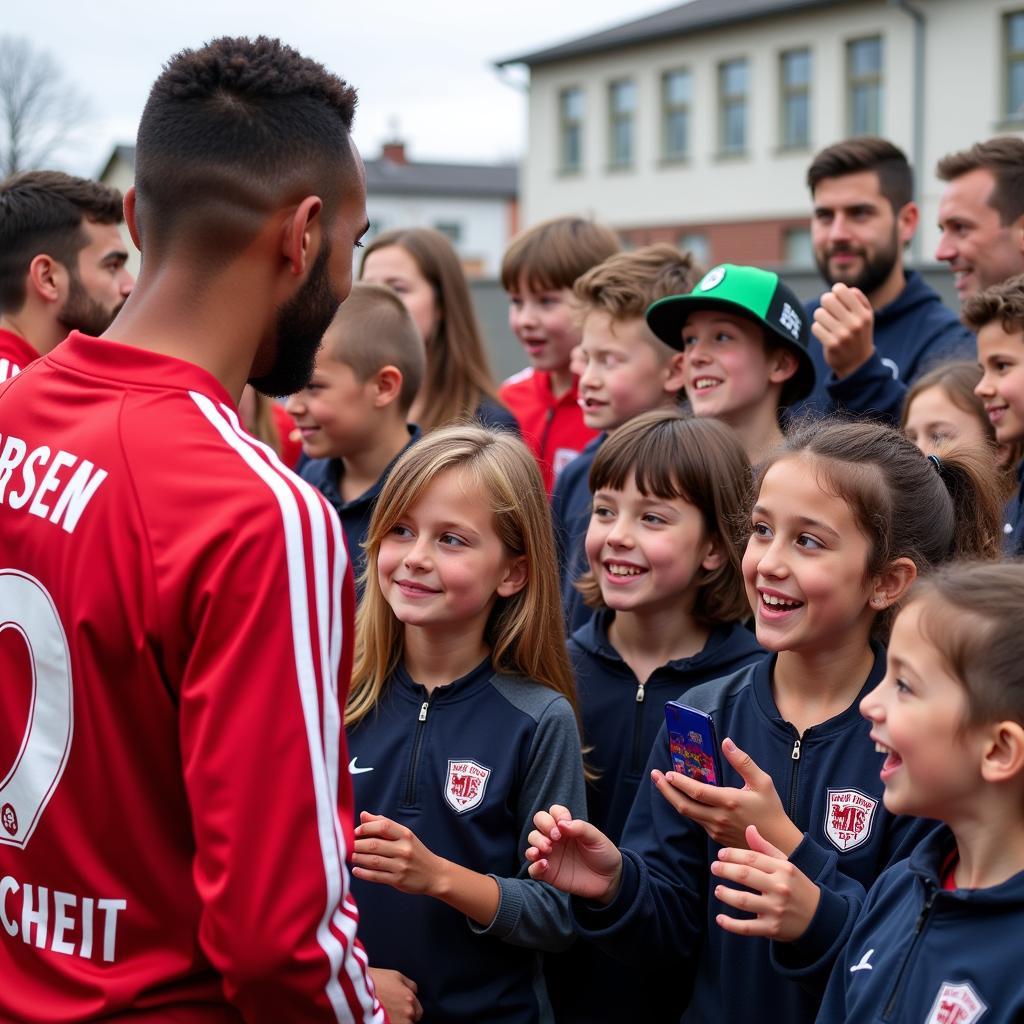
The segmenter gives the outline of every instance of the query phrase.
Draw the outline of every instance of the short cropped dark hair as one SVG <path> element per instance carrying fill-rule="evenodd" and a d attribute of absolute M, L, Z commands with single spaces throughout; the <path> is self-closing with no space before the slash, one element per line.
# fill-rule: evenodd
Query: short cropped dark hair
<path fill-rule="evenodd" d="M 183 50 L 170 60 L 152 88 L 139 125 L 136 152 L 137 223 L 143 246 L 186 240 L 198 255 L 222 260 L 250 243 L 269 212 L 303 194 L 318 194 L 324 201 L 325 215 L 330 218 L 343 188 L 355 172 L 355 157 L 349 138 L 356 102 L 355 90 L 320 65 L 275 39 L 260 37 L 256 39 L 222 37 L 197 50 Z"/>
<path fill-rule="evenodd" d="M 1007 335 L 1024 332 L 1024 275 L 1017 275 L 969 297 L 964 303 L 961 310 L 961 319 L 975 334 L 991 322 L 998 322 Z"/>
<path fill-rule="evenodd" d="M 938 162 L 936 173 L 940 180 L 948 182 L 974 170 L 982 168 L 988 170 L 995 177 L 995 185 L 987 203 L 998 212 L 1003 225 L 1011 224 L 1024 214 L 1024 140 L 1014 136 L 1000 136 L 975 144 L 969 149 L 949 154 Z"/>
<path fill-rule="evenodd" d="M 903 151 L 886 139 L 873 136 L 862 136 L 839 142 L 820 151 L 814 158 L 807 172 L 807 184 L 812 194 L 822 180 L 865 171 L 872 171 L 877 175 L 881 194 L 889 201 L 894 212 L 897 212 L 913 199 L 913 172 Z"/>
<path fill-rule="evenodd" d="M 79 251 L 89 241 L 82 227 L 83 220 L 105 224 L 117 224 L 123 220 L 121 192 L 98 182 L 73 176 L 56 171 L 32 171 L 14 175 L 0 183 L 0 313 L 17 313 L 25 303 L 25 281 L 31 262 L 37 255 L 45 254 L 74 271 Z"/>
<path fill-rule="evenodd" d="M 426 359 L 424 343 L 412 317 L 399 296 L 388 286 L 366 282 L 355 282 L 349 296 L 340 306 L 324 337 L 324 348 L 329 357 L 350 367 L 360 383 L 365 383 L 383 367 L 389 365 L 396 367 L 402 374 L 402 383 L 397 401 L 399 409 L 407 414 L 420 389 L 425 373 Z"/>

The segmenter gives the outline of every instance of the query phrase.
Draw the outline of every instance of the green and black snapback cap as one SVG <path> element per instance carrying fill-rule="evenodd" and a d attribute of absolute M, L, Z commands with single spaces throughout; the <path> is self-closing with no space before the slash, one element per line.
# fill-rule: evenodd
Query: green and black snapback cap
<path fill-rule="evenodd" d="M 815 369 L 809 354 L 810 324 L 802 303 L 777 274 L 754 267 L 721 263 L 707 272 L 690 294 L 665 297 L 656 301 L 647 308 L 646 320 L 653 333 L 673 349 L 682 350 L 682 329 L 690 312 L 702 309 L 718 309 L 751 320 L 770 332 L 798 355 L 798 369 L 783 388 L 782 405 L 789 405 L 807 396 L 815 385 Z"/>

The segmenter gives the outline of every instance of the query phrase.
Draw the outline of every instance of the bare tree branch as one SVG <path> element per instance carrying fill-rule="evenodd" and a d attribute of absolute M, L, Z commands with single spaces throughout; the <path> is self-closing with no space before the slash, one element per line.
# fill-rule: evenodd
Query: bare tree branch
<path fill-rule="evenodd" d="M 41 167 L 60 150 L 71 144 L 77 131 L 89 117 L 88 103 L 63 78 L 60 68 L 48 53 L 34 50 L 26 39 L 0 35 L 0 178 L 24 169 Z"/>

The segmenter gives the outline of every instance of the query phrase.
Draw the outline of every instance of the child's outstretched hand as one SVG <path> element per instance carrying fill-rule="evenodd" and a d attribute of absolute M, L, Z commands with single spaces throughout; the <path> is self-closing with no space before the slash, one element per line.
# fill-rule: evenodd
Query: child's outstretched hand
<path fill-rule="evenodd" d="M 538 811 L 534 817 L 535 828 L 528 837 L 531 846 L 524 853 L 530 864 L 528 871 L 532 878 L 544 881 L 563 891 L 605 904 L 610 903 L 618 890 L 621 873 L 622 857 L 616 846 L 594 826 L 584 820 L 575 820 L 567 808 L 555 804 L 549 811 Z"/>
<path fill-rule="evenodd" d="M 791 864 L 785 855 L 761 836 L 753 824 L 746 831 L 747 849 L 728 848 L 721 850 L 711 866 L 711 874 L 754 890 L 750 892 L 723 885 L 716 886 L 715 896 L 727 905 L 757 915 L 752 919 L 738 919 L 725 914 L 718 914 L 715 921 L 722 929 L 739 935 L 767 937 L 776 941 L 790 942 L 803 935 L 815 914 L 820 898 L 820 890 L 805 874 Z"/>
<path fill-rule="evenodd" d="M 804 837 L 787 816 L 770 776 L 759 768 L 751 758 L 726 737 L 722 744 L 723 755 L 746 783 L 742 789 L 704 784 L 679 773 L 653 770 L 652 779 L 662 796 L 679 812 L 701 825 L 712 839 L 721 844 L 736 847 L 745 847 L 745 830 L 750 823 L 756 825 L 760 832 L 789 855 Z"/>
<path fill-rule="evenodd" d="M 432 895 L 432 887 L 439 877 L 445 862 L 426 847 L 411 830 L 383 816 L 363 811 L 360 815 L 360 825 L 356 827 L 353 859 L 353 874 L 362 880 L 390 885 L 406 893 Z"/>

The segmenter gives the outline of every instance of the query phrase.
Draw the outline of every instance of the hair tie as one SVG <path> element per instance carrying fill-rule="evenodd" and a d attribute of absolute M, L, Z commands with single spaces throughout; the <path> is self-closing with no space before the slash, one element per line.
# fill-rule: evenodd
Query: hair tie
<path fill-rule="evenodd" d="M 933 465 L 935 469 L 941 476 L 942 472 L 942 464 L 940 458 L 934 454 L 929 454 L 927 458 Z"/>

